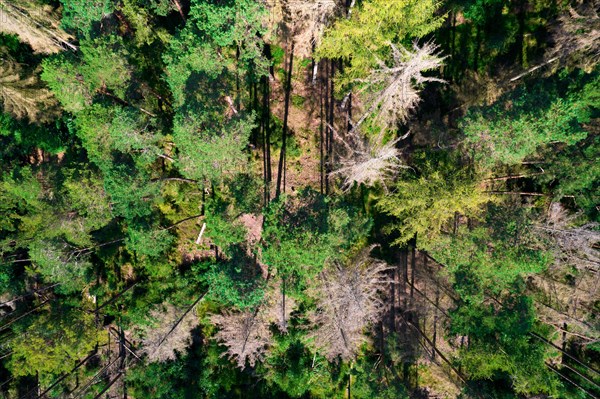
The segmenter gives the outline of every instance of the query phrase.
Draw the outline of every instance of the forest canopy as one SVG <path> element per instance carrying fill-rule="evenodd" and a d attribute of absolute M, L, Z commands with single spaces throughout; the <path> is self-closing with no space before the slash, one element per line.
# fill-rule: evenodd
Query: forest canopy
<path fill-rule="evenodd" d="M 0 398 L 17 399 L 365 398 L 599 398 L 600 391 L 600 1 L 587 0 L 0 0 Z"/>

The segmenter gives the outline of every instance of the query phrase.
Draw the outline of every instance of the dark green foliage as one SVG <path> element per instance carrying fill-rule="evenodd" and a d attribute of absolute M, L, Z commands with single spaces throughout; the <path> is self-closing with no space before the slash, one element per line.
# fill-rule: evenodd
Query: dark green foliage
<path fill-rule="evenodd" d="M 572 89 L 567 92 L 553 81 L 546 85 L 542 82 L 528 87 L 524 87 L 506 95 L 490 107 L 471 111 L 462 122 L 461 127 L 465 134 L 467 143 L 474 151 L 474 157 L 485 169 L 500 164 L 516 164 L 532 157 L 545 146 L 557 143 L 566 143 L 572 145 L 586 138 L 588 133 L 582 124 L 588 123 L 594 112 L 598 113 L 598 102 L 589 93 L 595 93 L 597 81 L 592 81 L 581 86 L 576 91 Z"/>
<path fill-rule="evenodd" d="M 62 0 L 63 8 L 64 6 L 63 13 L 62 24 L 64 28 L 74 30 L 88 35 L 93 23 L 99 22 L 113 11 L 114 3 L 110 0 L 85 1 L 83 0 Z"/>
<path fill-rule="evenodd" d="M 292 286 L 301 290 L 320 273 L 325 263 L 345 257 L 344 251 L 351 250 L 353 245 L 360 245 L 370 227 L 370 220 L 347 204 L 333 202 L 314 191 L 307 189 L 301 192 L 295 197 L 282 197 L 277 201 L 272 203 L 265 217 L 263 236 L 262 260 L 274 272 L 293 282 Z"/>
<path fill-rule="evenodd" d="M 450 336 L 469 336 L 469 345 L 461 351 L 459 360 L 473 380 L 509 381 L 515 391 L 519 393 L 555 393 L 560 385 L 552 373 L 544 365 L 548 348 L 531 333 L 545 333 L 543 328 L 536 322 L 533 304 L 525 289 L 524 278 L 542 271 L 549 265 L 550 257 L 536 247 L 536 243 L 527 224 L 526 213 L 518 211 L 516 217 L 507 218 L 508 210 L 492 207 L 489 212 L 488 226 L 468 231 L 459 231 L 457 235 L 438 241 L 431 250 L 435 258 L 445 266 L 459 300 L 450 314 Z"/>
<path fill-rule="evenodd" d="M 69 0 L 37 2 L 0 0 L 0 14 L 9 9 L 13 25 L 0 25 L 19 36 L 0 34 L 1 75 L 0 156 L 0 398 L 23 398 L 42 392 L 63 376 L 45 397 L 94 397 L 115 382 L 102 396 L 161 399 L 220 398 L 340 398 L 388 399 L 429 396 L 444 397 L 503 398 L 543 396 L 578 398 L 597 393 L 588 366 L 598 369 L 598 300 L 586 291 L 594 282 L 600 180 L 599 159 L 600 79 L 592 61 L 585 70 L 560 68 L 570 62 L 556 47 L 569 4 L 548 0 L 393 0 L 336 1 L 339 8 L 325 12 L 332 2 L 239 0 Z M 357 185 L 345 191 L 333 173 L 354 156 L 368 170 L 386 150 L 397 161 L 384 184 Z M 284 77 L 293 42 L 296 49 L 283 176 L 277 176 L 275 159 L 283 144 Z M 591 39 L 596 21 L 589 2 L 573 2 Z M 338 314 L 378 314 L 362 321 L 346 317 L 360 327 L 345 329 Z M 348 356 L 322 356 L 335 337 Z M 367 117 L 360 133 L 356 126 L 362 112 L 383 118 L 387 131 Z M 277 177 L 283 178 L 286 193 L 274 196 Z M 586 366 L 561 353 L 544 340 L 563 347 Z M 412 112 L 394 116 L 408 97 Z M 19 6 L 26 17 L 14 25 Z M 423 85 L 443 77 L 449 84 Z M 562 245 L 549 231 L 568 237 Z M 34 39 L 51 45 L 39 50 Z M 158 347 L 170 356 L 155 356 Z M 375 141 L 360 145 L 364 135 Z M 36 21 L 57 22 L 34 27 Z"/>

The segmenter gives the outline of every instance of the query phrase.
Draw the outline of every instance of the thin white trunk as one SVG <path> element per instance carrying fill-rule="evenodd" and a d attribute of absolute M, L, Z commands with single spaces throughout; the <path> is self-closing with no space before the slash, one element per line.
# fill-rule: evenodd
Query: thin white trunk
<path fill-rule="evenodd" d="M 200 244 L 202 237 L 202 236 L 204 232 L 206 227 L 206 223 L 203 223 L 201 230 L 195 242 L 198 246 Z"/>

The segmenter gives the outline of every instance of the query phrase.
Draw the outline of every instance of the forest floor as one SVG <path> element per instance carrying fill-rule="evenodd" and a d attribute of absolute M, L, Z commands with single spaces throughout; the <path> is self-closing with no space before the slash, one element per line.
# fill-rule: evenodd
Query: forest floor
<path fill-rule="evenodd" d="M 292 88 L 290 96 L 288 119 L 289 136 L 294 144 L 288 148 L 286 175 L 286 190 L 294 192 L 296 188 L 308 186 L 318 190 L 320 186 L 320 130 L 321 126 L 320 103 L 320 86 L 317 82 L 313 86 L 311 68 L 306 66 L 308 59 L 295 59 L 292 77 Z M 283 121 L 285 110 L 285 99 L 284 83 L 277 72 L 271 82 L 271 110 L 273 115 Z M 273 153 L 271 165 L 275 182 L 278 168 L 279 151 Z"/>

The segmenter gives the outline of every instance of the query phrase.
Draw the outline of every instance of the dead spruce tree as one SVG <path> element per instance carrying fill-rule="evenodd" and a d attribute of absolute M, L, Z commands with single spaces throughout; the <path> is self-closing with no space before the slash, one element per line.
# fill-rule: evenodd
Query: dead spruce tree
<path fill-rule="evenodd" d="M 394 174 L 398 169 L 407 166 L 401 164 L 400 155 L 400 151 L 396 146 L 399 141 L 405 137 L 401 137 L 383 144 L 379 141 L 374 143 L 373 140 L 363 136 L 359 130 L 355 130 L 348 133 L 342 138 L 338 132 L 334 130 L 334 136 L 338 141 L 342 143 L 342 147 L 336 151 L 338 158 L 338 167 L 332 172 L 332 176 L 339 176 L 343 178 L 342 187 L 342 191 L 349 191 L 355 183 L 359 185 L 363 184 L 370 186 L 379 181 L 384 182 L 387 177 Z"/>
<path fill-rule="evenodd" d="M 552 37 L 555 44 L 549 51 L 547 57 L 550 60 L 545 63 L 551 62 L 558 58 L 566 59 L 573 58 L 575 63 L 586 69 L 591 69 L 597 64 L 600 59 L 600 0 L 592 0 L 581 3 L 577 8 L 569 8 L 568 12 L 561 16 L 551 31 Z"/>
<path fill-rule="evenodd" d="M 231 360 L 235 360 L 237 366 L 243 369 L 248 364 L 252 367 L 262 358 L 271 340 L 271 333 L 262 315 L 259 311 L 248 310 L 239 312 L 227 311 L 220 315 L 213 315 L 211 318 L 212 323 L 218 326 L 219 330 L 214 338 L 228 349 L 224 354 Z"/>
<path fill-rule="evenodd" d="M 5 112 L 12 114 L 15 118 L 20 119 L 27 118 L 31 123 L 46 122 L 52 120 L 56 117 L 59 112 L 58 103 L 49 90 L 43 85 L 34 71 L 27 71 L 19 64 L 14 60 L 6 56 L 0 58 L 2 62 L 0 66 L 0 101 L 2 104 Z"/>
<path fill-rule="evenodd" d="M 42 53 L 55 53 L 67 49 L 75 50 L 77 48 L 68 41 L 73 38 L 60 28 L 60 16 L 49 6 L 33 0 L 0 0 L 0 31 L 9 34 L 16 34 L 22 42 L 28 43 L 34 51 Z"/>
<path fill-rule="evenodd" d="M 369 257 L 370 247 L 348 266 L 336 263 L 321 274 L 318 289 L 317 311 L 311 315 L 311 321 L 315 328 L 312 338 L 316 347 L 321 350 L 330 361 L 334 361 L 339 357 L 344 360 L 353 358 L 361 344 L 367 339 L 364 333 L 368 324 L 377 321 L 383 309 L 383 303 L 379 296 L 379 290 L 388 282 L 384 274 L 388 267 L 385 263 Z"/>
<path fill-rule="evenodd" d="M 431 42 L 420 46 L 415 43 L 412 51 L 400 46 L 390 44 L 392 55 L 391 66 L 378 59 L 378 67 L 372 70 L 368 76 L 354 81 L 360 88 L 357 94 L 366 100 L 367 110 L 344 137 L 334 130 L 336 138 L 343 145 L 337 151 L 339 167 L 332 174 L 340 176 L 344 179 L 342 189 L 348 191 L 354 183 L 370 185 L 382 180 L 403 166 L 399 158 L 400 152 L 395 145 L 406 136 L 383 143 L 383 132 L 389 128 L 394 128 L 400 123 L 406 122 L 410 114 L 420 102 L 419 89 L 424 83 L 432 81 L 445 82 L 441 79 L 423 75 L 424 72 L 436 69 L 442 65 L 444 58 L 436 54 L 437 46 Z M 381 133 L 375 137 L 365 137 L 360 130 L 360 126 L 371 116 L 376 125 L 381 126 Z"/>
<path fill-rule="evenodd" d="M 176 359 L 176 352 L 183 353 L 192 341 L 192 329 L 198 325 L 198 318 L 194 311 L 186 312 L 179 321 L 180 315 L 186 311 L 179 309 L 171 304 L 167 304 L 161 309 L 151 310 L 150 315 L 154 322 L 149 326 L 143 329 L 142 352 L 147 354 L 149 362 L 163 362 Z"/>
<path fill-rule="evenodd" d="M 268 291 L 267 290 L 265 301 L 264 317 L 265 322 L 275 325 L 282 333 L 286 333 L 288 330 L 288 323 L 296 304 L 295 299 L 286 293 L 286 281 L 283 279 L 274 279 Z"/>
<path fill-rule="evenodd" d="M 282 7 L 283 17 L 285 21 L 290 21 L 288 24 L 295 43 L 296 43 L 295 52 L 297 56 L 308 58 L 312 56 L 313 51 L 319 44 L 323 35 L 325 28 L 340 8 L 340 0 L 318 0 L 296 1 L 290 1 L 282 0 Z"/>
<path fill-rule="evenodd" d="M 361 86 L 357 94 L 361 95 L 366 102 L 368 109 L 354 126 L 352 130 L 356 129 L 368 118 L 372 116 L 377 124 L 381 125 L 382 129 L 395 127 L 399 123 L 405 122 L 420 101 L 419 90 L 422 85 L 427 82 L 438 82 L 445 83 L 442 79 L 423 75 L 424 72 L 433 70 L 442 66 L 445 57 L 437 55 L 438 46 L 430 41 L 421 46 L 414 42 L 412 51 L 401 46 L 390 43 L 392 57 L 390 65 L 381 60 L 377 60 L 378 67 L 371 70 L 366 78 L 356 79 L 355 83 Z"/>
<path fill-rule="evenodd" d="M 535 230 L 544 238 L 552 244 L 555 260 L 574 267 L 581 270 L 590 270 L 596 273 L 600 270 L 600 250 L 597 249 L 600 242 L 600 225 L 597 223 L 589 223 L 579 226 L 574 225 L 577 220 L 581 215 L 577 213 L 571 214 L 559 203 L 555 202 L 550 205 L 546 222 L 535 226 Z"/>

